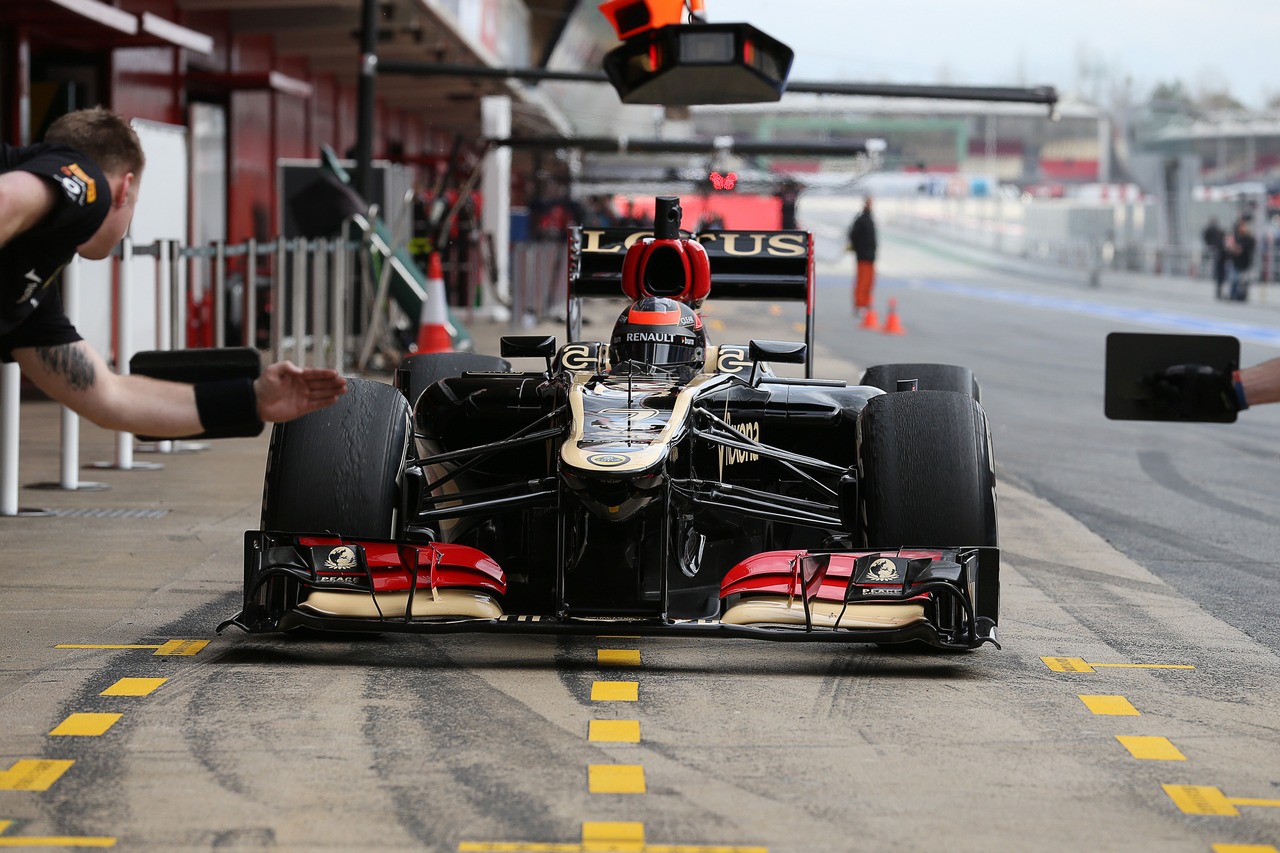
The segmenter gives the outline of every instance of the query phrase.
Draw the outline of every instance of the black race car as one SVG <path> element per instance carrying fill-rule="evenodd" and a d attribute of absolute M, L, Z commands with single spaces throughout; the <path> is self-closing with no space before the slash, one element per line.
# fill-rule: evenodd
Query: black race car
<path fill-rule="evenodd" d="M 504 337 L 501 356 L 463 353 L 420 354 L 403 361 L 393 386 L 355 378 L 338 405 L 273 428 L 265 484 L 261 530 L 246 533 L 244 609 L 227 623 L 255 632 L 308 628 L 353 631 L 693 634 L 803 641 L 896 643 L 914 641 L 963 650 L 996 641 L 999 587 L 995 482 L 989 430 L 972 371 L 952 365 L 896 364 L 870 367 L 858 384 L 812 377 L 813 252 L 811 235 L 801 231 L 680 233 L 678 199 L 661 198 L 653 231 L 579 228 L 570 237 L 569 342 L 558 348 L 554 337 Z M 804 300 L 808 319 L 805 342 L 709 342 L 697 310 L 711 292 L 722 298 Z M 581 299 L 605 295 L 628 299 L 608 342 L 580 340 Z M 803 363 L 805 378 L 776 376 L 768 364 Z"/>

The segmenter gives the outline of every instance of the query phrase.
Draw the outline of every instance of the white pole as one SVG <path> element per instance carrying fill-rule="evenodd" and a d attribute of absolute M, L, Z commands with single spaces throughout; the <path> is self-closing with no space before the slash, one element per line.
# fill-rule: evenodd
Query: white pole
<path fill-rule="evenodd" d="M 0 416 L 2 420 L 0 427 L 0 494 L 0 516 L 14 516 L 18 515 L 18 466 L 20 386 L 21 376 L 20 369 L 16 363 L 6 363 L 0 370 Z"/>
<path fill-rule="evenodd" d="M 127 375 L 129 371 L 129 360 L 132 354 L 130 343 L 131 329 L 131 310 L 129 294 L 133 264 L 133 244 L 131 238 L 126 237 L 122 243 L 122 254 L 119 269 L 116 327 L 117 347 L 117 371 L 122 375 Z M 130 470 L 133 466 L 133 438 L 131 433 L 120 431 L 116 437 L 116 467 L 122 470 Z"/>
<path fill-rule="evenodd" d="M 168 351 L 174 349 L 173 322 L 174 307 L 172 298 L 174 285 L 172 274 L 173 268 L 170 262 L 171 252 L 176 247 L 171 241 L 162 239 L 156 242 L 157 253 L 155 257 L 156 269 L 156 338 L 155 349 L 162 351 Z M 173 442 L 162 440 L 154 443 L 154 452 L 170 454 L 173 450 Z"/>
<path fill-rule="evenodd" d="M 346 312 L 349 276 L 348 254 L 345 246 L 347 229 L 344 225 L 341 235 L 332 245 L 333 291 L 332 316 L 333 330 L 333 368 L 341 374 L 345 367 L 346 331 Z"/>
<path fill-rule="evenodd" d="M 512 152 L 511 147 L 501 146 L 490 151 L 482 163 L 481 192 L 484 200 L 482 212 L 482 240 L 484 234 L 493 236 L 493 261 L 496 273 L 496 283 L 491 289 L 487 275 L 480 275 L 484 306 L 493 320 L 504 320 L 509 317 L 503 303 L 510 304 L 510 280 L 509 265 L 510 243 L 510 195 Z M 512 124 L 511 97 L 503 95 L 481 97 L 482 136 L 501 139 L 510 136 Z"/>

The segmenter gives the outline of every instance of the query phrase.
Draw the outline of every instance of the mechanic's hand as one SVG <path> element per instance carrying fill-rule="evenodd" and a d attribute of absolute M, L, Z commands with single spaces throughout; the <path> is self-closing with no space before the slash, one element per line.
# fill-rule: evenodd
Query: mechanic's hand
<path fill-rule="evenodd" d="M 312 368 L 301 368 L 287 360 L 267 366 L 254 383 L 259 418 L 265 422 L 285 422 L 333 404 L 347 389 L 346 379 L 332 369 Z"/>
<path fill-rule="evenodd" d="M 1228 414 L 1236 412 L 1241 408 L 1232 375 L 1208 365 L 1198 364 L 1181 364 L 1171 366 L 1151 378 L 1155 407 L 1163 409 L 1174 409 L 1187 418 L 1198 414 Z"/>

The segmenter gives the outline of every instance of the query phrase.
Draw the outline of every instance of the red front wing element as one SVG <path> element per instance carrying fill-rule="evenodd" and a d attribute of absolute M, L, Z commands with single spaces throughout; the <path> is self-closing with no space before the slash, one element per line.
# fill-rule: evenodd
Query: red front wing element
<path fill-rule="evenodd" d="M 439 589 L 450 588 L 483 589 L 499 595 L 505 594 L 507 586 L 504 572 L 492 558 L 477 549 L 457 544 L 439 543 L 416 545 L 348 540 L 332 537 L 298 537 L 298 545 L 309 547 L 358 545 L 363 548 L 369 569 L 368 576 L 363 569 L 335 564 L 316 571 L 320 581 L 346 578 L 363 580 L 371 576 L 375 593 L 402 592 L 410 588 L 412 577 L 417 576 L 416 589 Z"/>

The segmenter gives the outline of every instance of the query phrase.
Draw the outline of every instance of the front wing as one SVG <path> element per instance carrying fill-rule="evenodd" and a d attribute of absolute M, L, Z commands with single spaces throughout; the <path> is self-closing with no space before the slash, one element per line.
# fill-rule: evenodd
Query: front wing
<path fill-rule="evenodd" d="M 471 633 L 706 636 L 784 641 L 889 644 L 918 641 L 943 649 L 972 649 L 989 642 L 998 646 L 999 551 L 995 548 L 903 549 L 892 551 L 774 551 L 756 555 L 736 565 L 722 580 L 720 618 L 687 620 L 652 617 L 506 613 L 501 606 L 508 582 L 501 568 L 484 553 L 464 545 L 351 539 L 250 530 L 245 537 L 245 594 L 243 611 L 218 627 L 235 626 L 252 633 L 284 631 L 299 627 L 351 632 Z"/>

